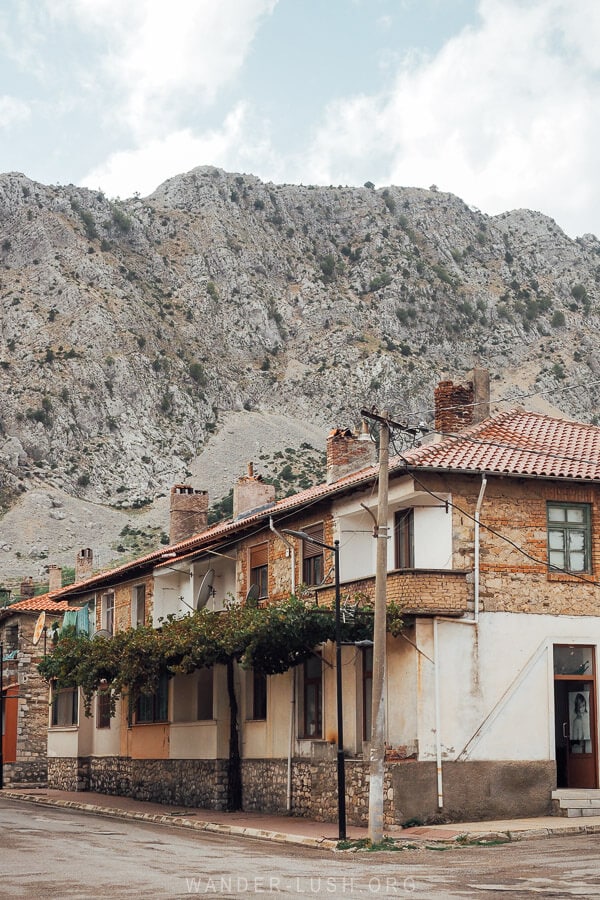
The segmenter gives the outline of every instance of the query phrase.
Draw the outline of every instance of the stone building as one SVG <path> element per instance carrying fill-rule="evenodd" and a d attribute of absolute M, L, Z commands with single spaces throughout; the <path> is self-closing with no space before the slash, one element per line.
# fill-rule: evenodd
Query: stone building
<path fill-rule="evenodd" d="M 49 718 L 48 687 L 37 671 L 37 666 L 51 643 L 52 626 L 60 627 L 64 613 L 70 607 L 67 602 L 53 602 L 45 595 L 24 599 L 0 610 L 0 640 L 3 650 L 2 682 L 4 695 L 3 780 L 5 786 L 26 785 L 45 785 L 47 780 L 47 742 Z"/>
<path fill-rule="evenodd" d="M 600 569 L 600 428 L 516 409 L 489 415 L 489 396 L 478 378 L 466 386 L 444 381 L 436 394 L 436 429 L 425 443 L 390 459 L 387 571 L 387 599 L 402 605 L 405 627 L 398 637 L 387 637 L 385 819 L 389 825 L 417 818 L 491 818 L 549 813 L 554 792 L 598 789 L 598 695 L 595 678 L 600 637 L 600 603 L 597 574 Z M 343 615 L 374 595 L 376 550 L 372 524 L 377 504 L 378 467 L 366 435 L 336 428 L 327 441 L 328 481 L 279 501 L 251 467 L 234 489 L 234 518 L 191 535 L 112 572 L 103 573 L 52 595 L 59 601 L 96 602 L 96 626 L 107 631 L 137 625 L 142 615 L 157 627 L 166 615 L 184 616 L 199 605 L 221 610 L 229 596 L 239 602 L 274 603 L 303 586 L 315 603 L 330 604 L 335 590 L 332 553 L 284 532 L 301 530 L 328 545 L 339 539 Z M 175 803 L 223 807 L 226 793 L 229 720 L 225 671 L 218 667 L 165 679 L 152 703 L 129 713 L 122 702 L 111 720 L 101 705 L 76 727 L 52 727 L 49 733 L 49 779 L 54 786 L 80 787 Z M 248 671 L 236 670 L 244 807 L 331 820 L 336 816 L 336 679 L 334 646 L 326 644 L 297 669 L 263 679 Z M 373 651 L 367 647 L 342 647 L 344 741 L 349 821 L 366 822 Z"/>

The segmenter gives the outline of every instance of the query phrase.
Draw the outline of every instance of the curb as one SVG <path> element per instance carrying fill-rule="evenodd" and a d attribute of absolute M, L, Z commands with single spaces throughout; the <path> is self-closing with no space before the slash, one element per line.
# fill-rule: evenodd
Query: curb
<path fill-rule="evenodd" d="M 282 844 L 289 844 L 332 851 L 337 849 L 337 840 L 318 838 L 244 826 L 195 820 L 179 815 L 130 811 L 117 807 L 106 807 L 69 800 L 62 800 L 2 790 L 0 796 L 51 807 L 74 809 L 78 811 L 109 817 L 146 822 L 220 834 L 269 841 Z"/>

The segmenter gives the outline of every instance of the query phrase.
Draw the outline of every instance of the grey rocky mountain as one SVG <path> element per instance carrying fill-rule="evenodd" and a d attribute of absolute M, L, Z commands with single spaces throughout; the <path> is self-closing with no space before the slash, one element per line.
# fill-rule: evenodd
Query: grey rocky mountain
<path fill-rule="evenodd" d="M 167 523 L 166 498 L 171 483 L 190 480 L 220 500 L 251 458 L 271 476 L 290 464 L 280 490 L 297 487 L 303 457 L 310 457 L 313 475 L 330 426 L 356 424 L 361 406 L 387 407 L 400 419 L 431 422 L 431 391 L 440 377 L 463 378 L 476 363 L 490 368 L 494 397 L 536 395 L 523 402 L 532 408 L 596 422 L 599 380 L 600 244 L 593 234 L 570 240 L 553 220 L 537 212 L 518 210 L 491 217 L 436 189 L 320 187 L 265 184 L 255 177 L 202 167 L 163 183 L 151 196 L 120 201 L 74 186 L 43 186 L 16 172 L 0 176 L 0 390 L 0 499 L 5 513 L 0 522 L 0 583 L 39 573 L 47 560 L 71 564 L 78 546 L 93 546 L 102 564 L 159 539 Z M 123 539 L 138 529 L 141 545 Z"/>

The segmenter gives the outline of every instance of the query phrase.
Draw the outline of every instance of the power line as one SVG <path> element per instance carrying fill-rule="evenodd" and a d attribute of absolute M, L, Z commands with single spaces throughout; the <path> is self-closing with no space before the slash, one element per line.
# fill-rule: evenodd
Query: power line
<path fill-rule="evenodd" d="M 503 541 L 511 546 L 524 556 L 539 565 L 545 568 L 548 564 L 547 560 L 543 560 L 536 557 L 531 554 L 511 539 L 474 516 L 450 500 L 441 497 L 426 486 L 411 470 L 411 476 L 425 492 L 442 503 L 446 503 L 460 513 L 474 522 L 479 521 L 479 525 Z M 567 569 L 555 566 L 550 566 L 550 571 L 565 574 L 578 579 L 584 583 L 595 586 L 600 586 L 600 582 L 587 578 L 580 574 Z M 404 458 L 405 465 L 410 466 L 410 463 Z"/>

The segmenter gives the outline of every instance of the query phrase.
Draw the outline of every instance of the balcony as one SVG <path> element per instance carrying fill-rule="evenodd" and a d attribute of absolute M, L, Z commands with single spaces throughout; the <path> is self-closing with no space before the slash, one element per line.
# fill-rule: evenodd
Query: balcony
<path fill-rule="evenodd" d="M 467 581 L 468 570 L 430 569 L 404 569 L 387 572 L 387 603 L 396 603 L 408 615 L 431 616 L 439 615 L 457 617 L 464 615 L 469 611 L 469 601 L 472 601 L 472 587 Z M 375 600 L 375 576 L 341 583 L 341 595 L 342 607 L 352 605 L 360 598 Z M 334 599 L 333 584 L 314 589 L 319 605 L 333 605 Z"/>

